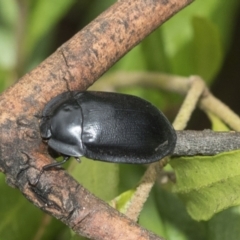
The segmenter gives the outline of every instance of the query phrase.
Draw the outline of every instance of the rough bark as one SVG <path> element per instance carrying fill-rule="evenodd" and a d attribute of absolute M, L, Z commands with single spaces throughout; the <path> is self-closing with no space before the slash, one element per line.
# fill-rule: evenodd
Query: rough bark
<path fill-rule="evenodd" d="M 235 150 L 240 149 L 240 132 L 214 132 L 210 130 L 198 131 L 193 131 L 187 130 L 189 131 L 177 131 L 177 142 L 172 156 L 185 156 L 204 155 L 211 156 L 223 152 L 231 151 Z"/>

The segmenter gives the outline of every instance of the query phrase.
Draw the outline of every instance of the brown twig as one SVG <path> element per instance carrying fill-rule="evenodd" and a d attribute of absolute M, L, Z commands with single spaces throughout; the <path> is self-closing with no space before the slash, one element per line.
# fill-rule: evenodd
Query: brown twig
<path fill-rule="evenodd" d="M 176 12 L 194 0 L 122 0 L 115 4 L 62 46 L 53 54 L 36 68 L 20 79 L 17 83 L 2 94 L 0 98 L 0 170 L 5 173 L 9 185 L 19 188 L 27 198 L 37 206 L 65 223 L 79 234 L 86 236 L 92 239 L 162 239 L 143 229 L 92 195 L 63 171 L 49 171 L 44 173 L 36 186 L 31 185 L 37 177 L 42 166 L 52 161 L 47 152 L 46 145 L 42 144 L 38 128 L 38 118 L 45 104 L 53 97 L 64 91 L 71 90 L 84 90 L 88 87 L 122 56 L 126 53 Z"/>

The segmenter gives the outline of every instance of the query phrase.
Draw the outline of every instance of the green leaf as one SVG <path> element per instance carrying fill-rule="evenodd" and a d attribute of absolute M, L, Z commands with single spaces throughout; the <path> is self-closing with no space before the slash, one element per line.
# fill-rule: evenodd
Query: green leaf
<path fill-rule="evenodd" d="M 212 0 L 207 1 L 195 1 L 166 22 L 161 26 L 162 36 L 163 37 L 162 41 L 165 47 L 164 52 L 168 59 L 168 62 L 170 73 L 187 76 L 189 75 L 196 74 L 195 62 L 202 61 L 202 59 L 193 61 L 193 57 L 198 58 L 193 51 L 194 41 L 195 41 L 194 32 L 193 19 L 199 17 L 211 24 L 208 24 L 209 29 L 205 35 L 206 39 L 208 39 L 207 35 L 211 27 L 214 26 L 215 32 L 218 31 L 224 50 L 225 55 L 228 46 L 231 42 L 230 34 L 234 25 L 235 16 L 240 2 L 239 0 L 224 1 Z M 206 73 L 209 81 L 217 71 L 217 64 L 215 63 L 213 70 L 209 69 L 210 73 Z M 214 38 L 218 37 L 214 33 Z M 200 35 L 204 35 L 202 31 Z M 203 48 L 202 51 L 206 51 Z"/>
<path fill-rule="evenodd" d="M 208 220 L 215 214 L 230 207 L 240 205 L 240 194 L 238 194 L 240 190 L 240 160 L 239 162 L 240 155 L 240 151 L 231 151 L 213 156 L 201 157 L 203 156 L 175 158 L 169 162 L 175 171 L 177 180 L 174 190 L 184 202 L 188 212 L 194 220 Z"/>
<path fill-rule="evenodd" d="M 30 239 L 34 236 L 43 215 L 43 212 L 36 208 L 25 199 L 20 193 L 20 192 L 15 189 L 10 188 L 4 181 L 4 175 L 0 174 L 0 187 L 1 191 L 0 200 L 0 211 L 1 215 L 0 222 L 0 239 L 8 240 L 13 239 Z"/>
<path fill-rule="evenodd" d="M 231 130 L 225 125 L 226 124 L 222 122 L 221 119 L 220 119 L 215 115 L 210 112 L 207 112 L 207 115 L 212 124 L 212 130 L 215 131 L 227 131 Z"/>
<path fill-rule="evenodd" d="M 18 18 L 18 14 L 16 1 L 12 0 L 8 0 L 10 1 L 0 1 L 0 54 L 0 66 L 1 66 L 0 70 L 1 72 L 1 68 L 6 69 L 10 69 L 14 67 L 15 67 L 17 55 L 16 32 L 16 23 Z"/>
<path fill-rule="evenodd" d="M 0 187 L 1 191 L 0 198 L 0 239 L 8 240 L 17 239 L 35 239 L 37 235 L 39 237 L 43 237 L 40 239 L 53 239 L 53 237 L 58 236 L 63 228 L 63 224 L 59 221 L 47 215 L 37 208 L 32 204 L 21 194 L 19 190 L 9 187 L 5 182 L 5 176 L 2 174 L 0 174 Z"/>
<path fill-rule="evenodd" d="M 156 189 L 154 187 L 157 207 L 156 211 L 157 211 L 161 218 L 164 229 L 162 236 L 169 240 L 173 239 L 182 240 L 207 240 L 207 233 L 206 228 L 204 223 L 195 221 L 189 216 L 183 203 L 178 197 L 177 195 L 169 191 L 168 191 L 157 185 Z M 158 227 L 161 228 L 161 225 Z"/>
<path fill-rule="evenodd" d="M 166 237 L 166 231 L 164 222 L 160 213 L 162 211 L 158 211 L 158 206 L 157 206 L 155 197 L 152 191 L 150 194 L 150 195 L 147 200 L 143 207 L 143 208 L 140 214 L 139 220 L 139 224 L 149 230 L 160 236 L 165 237 Z"/>
<path fill-rule="evenodd" d="M 0 64 L 1 68 L 6 69 L 10 69 L 14 67 L 16 63 L 16 56 L 17 58 L 16 52 L 15 35 L 11 31 L 3 29 L 0 28 L 0 53 L 1 51 L 0 58 Z"/>
<path fill-rule="evenodd" d="M 216 74 L 221 66 L 223 58 L 223 52 L 220 35 L 218 27 L 216 25 L 206 18 L 200 17 L 194 17 L 192 21 L 194 34 L 193 41 L 193 52 L 194 73 L 200 76 L 207 81 L 210 81 Z"/>
<path fill-rule="evenodd" d="M 239 229 L 240 221 L 240 206 L 235 206 L 237 207 L 232 207 L 217 214 L 208 222 L 208 239 L 215 240 L 234 240 L 239 239 L 240 233 L 240 227 Z"/>
<path fill-rule="evenodd" d="M 118 196 L 110 202 L 110 205 L 115 208 L 119 211 L 123 213 L 125 213 L 128 207 L 132 197 L 134 194 L 136 190 L 137 189 L 131 189 L 129 190 L 124 192 Z"/>
<path fill-rule="evenodd" d="M 143 41 L 140 45 L 140 46 L 142 50 L 142 57 L 145 59 L 146 63 L 147 70 L 152 71 L 169 72 L 169 66 L 168 59 L 166 55 L 163 40 L 161 28 L 159 28 L 151 34 L 146 38 Z"/>
<path fill-rule="evenodd" d="M 115 0 L 106 0 L 102 1 L 91 1 L 90 4 L 91 5 L 89 9 L 91 10 L 88 12 L 87 12 L 85 17 L 87 22 L 89 22 L 93 20 L 95 18 L 100 14 L 103 12 L 116 2 Z M 89 0 L 84 0 L 87 1 L 89 2 Z"/>
<path fill-rule="evenodd" d="M 60 0 L 62 1 L 54 0 L 35 0 L 33 6 L 32 6 L 28 20 L 28 24 L 24 48 L 27 53 L 30 53 L 43 36 L 48 33 L 49 30 L 60 20 L 63 15 L 67 12 L 74 2 L 74 0 Z"/>
<path fill-rule="evenodd" d="M 119 168 L 118 164 L 108 163 L 81 158 L 82 163 L 78 164 L 74 160 L 72 163 L 74 167 L 70 167 L 71 175 L 73 175 L 79 182 L 81 184 L 91 192 L 95 194 L 98 197 L 104 200 L 109 200 L 115 197 L 118 193 L 119 172 Z"/>
<path fill-rule="evenodd" d="M 9 0 L 7 1 L 0 1 L 0 26 L 3 27 L 10 29 L 10 28 L 13 29 L 18 18 L 18 11 L 17 11 L 18 6 L 16 1 L 14 0 Z"/>
<path fill-rule="evenodd" d="M 139 45 L 134 48 L 121 59 L 111 68 L 109 72 L 116 71 L 116 70 L 127 71 L 138 71 L 136 70 L 142 71 L 145 69 L 147 69 L 147 66 L 144 58 L 142 52 L 140 45 Z"/>

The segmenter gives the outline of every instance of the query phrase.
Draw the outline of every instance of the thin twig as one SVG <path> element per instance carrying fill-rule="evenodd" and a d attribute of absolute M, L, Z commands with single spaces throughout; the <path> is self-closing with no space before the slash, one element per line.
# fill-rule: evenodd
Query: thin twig
<path fill-rule="evenodd" d="M 209 130 L 197 131 L 193 131 L 187 130 L 189 131 L 177 131 L 177 142 L 174 151 L 172 155 L 175 156 L 189 156 L 202 155 L 209 156 L 218 154 L 224 152 L 236 150 L 240 149 L 240 132 L 216 132 Z"/>
<path fill-rule="evenodd" d="M 239 116 L 232 111 L 229 107 L 214 96 L 209 92 L 207 92 L 202 98 L 199 105 L 200 105 L 200 108 L 204 111 L 209 111 L 211 112 L 218 117 L 230 127 L 234 130 L 239 131 L 240 131 L 240 120 Z"/>
<path fill-rule="evenodd" d="M 155 163 L 151 164 L 145 172 L 133 195 L 131 199 L 131 201 L 125 214 L 131 219 L 134 221 L 137 221 L 144 204 L 148 198 L 150 192 L 155 182 L 158 175 L 159 170 L 160 170 L 158 161 Z"/>
<path fill-rule="evenodd" d="M 182 130 L 186 128 L 188 121 L 189 121 L 192 114 L 196 107 L 200 97 L 202 94 L 206 86 L 205 85 L 203 81 L 197 76 L 193 76 L 189 79 L 192 83 L 181 107 L 173 123 L 173 126 L 175 130 Z"/>

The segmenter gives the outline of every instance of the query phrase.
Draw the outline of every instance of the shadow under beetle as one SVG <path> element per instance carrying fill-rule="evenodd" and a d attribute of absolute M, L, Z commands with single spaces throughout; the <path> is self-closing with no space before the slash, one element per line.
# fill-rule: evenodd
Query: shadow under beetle
<path fill-rule="evenodd" d="M 77 158 L 84 156 L 95 160 L 118 163 L 145 164 L 157 161 L 173 152 L 176 142 L 176 133 L 172 126 L 164 115 L 154 106 L 150 103 L 138 97 L 124 94 L 105 92 L 96 92 L 86 91 L 84 92 L 74 91 L 60 94 L 51 100 L 44 108 L 40 125 L 40 131 L 42 138 L 48 141 L 48 146 L 65 157 L 63 161 L 46 165 L 41 172 L 62 164 L 68 160 L 70 156 Z M 41 173 L 36 182 L 37 183 L 41 175 Z"/>

